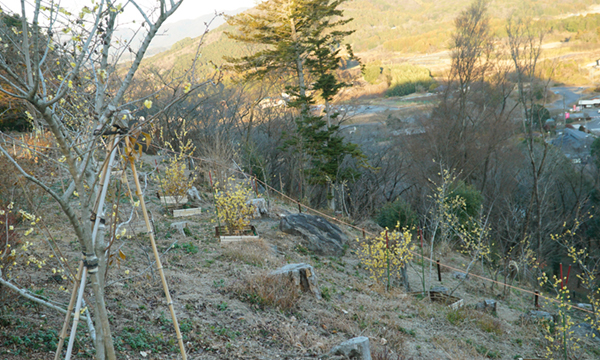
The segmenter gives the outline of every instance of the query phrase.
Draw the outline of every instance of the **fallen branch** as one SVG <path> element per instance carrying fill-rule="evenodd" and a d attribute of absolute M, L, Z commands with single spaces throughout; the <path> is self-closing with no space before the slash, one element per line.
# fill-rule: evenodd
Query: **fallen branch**
<path fill-rule="evenodd" d="M 68 312 L 66 310 L 51 303 L 34 296 L 27 290 L 21 289 L 16 286 L 8 281 L 2 278 L 2 273 L 0 269 L 0 285 L 4 285 L 18 294 L 32 301 L 53 309 L 65 314 Z M 87 322 L 87 316 L 82 316 Z"/>

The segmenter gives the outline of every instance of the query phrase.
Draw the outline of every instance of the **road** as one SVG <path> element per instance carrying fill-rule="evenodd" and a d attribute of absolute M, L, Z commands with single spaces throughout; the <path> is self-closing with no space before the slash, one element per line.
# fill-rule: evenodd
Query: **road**
<path fill-rule="evenodd" d="M 581 96 L 582 98 L 584 87 L 553 87 L 549 89 L 556 94 L 563 97 L 563 98 L 556 101 L 546 106 L 549 110 L 562 110 L 566 108 L 572 108 L 572 105 L 577 104 Z"/>

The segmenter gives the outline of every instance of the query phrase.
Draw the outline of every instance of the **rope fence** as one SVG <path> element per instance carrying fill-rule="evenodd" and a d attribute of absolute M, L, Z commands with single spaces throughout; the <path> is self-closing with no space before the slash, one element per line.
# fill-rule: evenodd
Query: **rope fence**
<path fill-rule="evenodd" d="M 276 189 L 255 176 L 247 174 L 240 169 L 228 168 L 227 170 L 240 174 L 247 178 L 252 178 L 257 182 L 263 185 L 264 187 L 277 194 L 283 199 L 287 200 L 291 203 L 296 204 L 301 212 L 303 206 L 306 210 L 330 220 L 334 221 L 340 224 L 354 229 L 372 237 L 378 236 L 376 234 L 332 216 L 310 207 Z M 537 291 L 533 291 L 522 288 L 479 275 L 475 274 L 469 274 L 469 276 L 517 290 L 538 297 L 543 298 L 551 302 L 560 303 L 560 300 L 543 295 Z M 442 263 L 429 257 L 410 251 L 415 256 L 426 260 L 435 265 L 438 265 L 453 271 L 464 272 L 464 271 L 447 264 Z M 186 155 L 189 158 L 200 161 L 200 164 L 204 162 L 223 167 L 225 166 L 214 161 L 190 155 Z M 574 305 L 568 304 L 569 307 L 594 315 L 593 311 Z M 157 149 L 176 154 L 172 150 L 152 144 Z"/>

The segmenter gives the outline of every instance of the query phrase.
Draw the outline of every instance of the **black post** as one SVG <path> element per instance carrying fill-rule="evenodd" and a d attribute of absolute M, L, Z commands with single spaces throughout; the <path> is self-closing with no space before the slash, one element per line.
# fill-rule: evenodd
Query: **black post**
<path fill-rule="evenodd" d="M 441 275 L 440 263 L 440 260 L 437 260 L 436 263 L 437 265 L 438 279 L 441 283 L 442 280 Z"/>
<path fill-rule="evenodd" d="M 301 205 L 299 201 L 298 202 L 298 206 L 299 212 L 301 215 L 302 212 Z"/>
<path fill-rule="evenodd" d="M 539 291 L 536 290 L 535 293 L 534 299 L 535 307 L 538 308 L 539 306 Z"/>

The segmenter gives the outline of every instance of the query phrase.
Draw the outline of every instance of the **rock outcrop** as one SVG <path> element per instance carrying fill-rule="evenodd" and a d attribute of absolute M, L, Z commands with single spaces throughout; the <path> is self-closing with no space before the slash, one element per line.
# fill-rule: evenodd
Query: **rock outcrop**
<path fill-rule="evenodd" d="M 301 236 L 307 249 L 319 255 L 335 256 L 339 256 L 343 255 L 344 250 L 343 246 L 348 240 L 339 227 L 329 222 L 322 217 L 305 214 L 294 214 L 283 217 L 280 221 L 279 227 L 281 231 L 293 235 Z"/>

